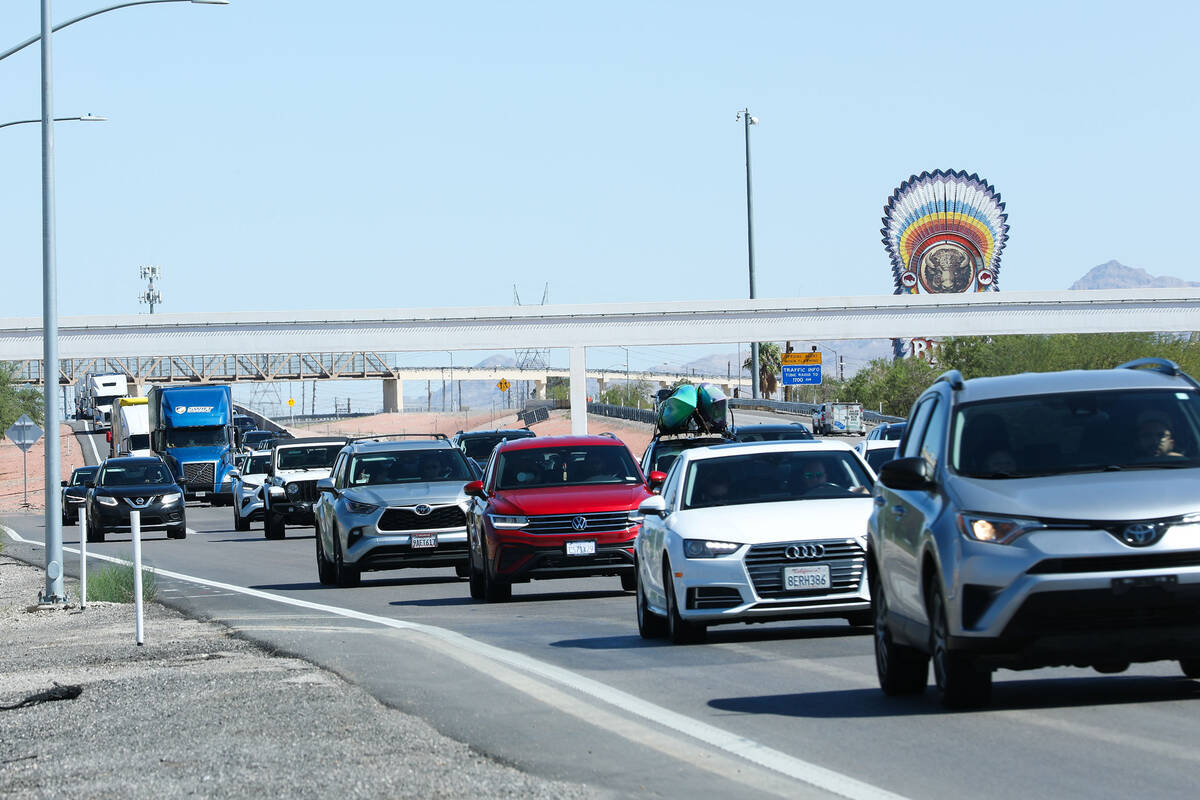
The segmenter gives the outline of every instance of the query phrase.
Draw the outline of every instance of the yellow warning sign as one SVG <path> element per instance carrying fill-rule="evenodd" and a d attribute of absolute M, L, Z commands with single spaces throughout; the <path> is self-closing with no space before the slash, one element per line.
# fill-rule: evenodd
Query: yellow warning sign
<path fill-rule="evenodd" d="M 288 407 L 293 407 L 295 404 L 295 400 L 291 398 L 289 398 L 287 402 Z"/>
<path fill-rule="evenodd" d="M 822 354 L 819 352 L 795 352 L 781 354 L 781 365 L 818 365 L 822 364 Z"/>
<path fill-rule="evenodd" d="M 507 392 L 510 388 L 510 383 L 506 379 L 502 378 L 496 385 L 499 390 L 503 392 Z"/>

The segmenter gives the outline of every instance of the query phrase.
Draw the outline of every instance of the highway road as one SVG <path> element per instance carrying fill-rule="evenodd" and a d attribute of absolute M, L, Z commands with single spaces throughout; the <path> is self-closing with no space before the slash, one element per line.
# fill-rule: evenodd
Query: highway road
<path fill-rule="evenodd" d="M 944 712 L 933 693 L 899 700 L 884 697 L 876 684 L 870 632 L 836 621 L 713 628 L 706 644 L 686 646 L 641 640 L 635 628 L 633 594 L 621 591 L 616 578 L 547 581 L 515 586 L 512 603 L 488 605 L 471 601 L 466 583 L 448 569 L 367 573 L 359 588 L 339 589 L 317 584 L 312 529 L 290 528 L 283 541 L 266 541 L 258 524 L 248 533 L 235 533 L 230 508 L 188 507 L 189 536 L 182 542 L 151 533 L 143 545 L 144 559 L 157 570 L 161 599 L 192 614 L 221 622 L 244 636 L 334 670 L 396 708 L 420 715 L 441 731 L 491 756 L 538 775 L 592 784 L 625 796 L 952 797 L 1005 800 L 1015 797 L 1089 798 L 1194 797 L 1200 731 L 1200 683 L 1183 679 L 1175 663 L 1136 665 L 1120 676 L 1075 669 L 998 673 L 993 707 L 973 712 Z M 25 541 L 42 541 L 40 517 L 9 516 L 5 520 Z M 132 549 L 127 535 L 88 548 L 89 554 L 128 559 Z M 76 572 L 79 528 L 64 531 L 69 574 Z M 9 552 L 34 546 L 8 541 Z"/>

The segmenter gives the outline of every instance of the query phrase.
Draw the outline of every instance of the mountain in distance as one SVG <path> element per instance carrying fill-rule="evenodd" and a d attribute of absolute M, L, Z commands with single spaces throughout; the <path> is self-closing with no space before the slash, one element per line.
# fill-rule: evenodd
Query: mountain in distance
<path fill-rule="evenodd" d="M 498 354 L 496 354 L 480 361 L 473 366 L 480 368 L 499 367 L 514 367 L 518 364 L 514 357 Z"/>
<path fill-rule="evenodd" d="M 1200 282 L 1188 281 L 1172 276 L 1152 276 L 1143 269 L 1125 266 L 1114 259 L 1093 268 L 1068 288 L 1072 290 L 1090 290 L 1109 289 L 1194 287 L 1200 286 Z"/>

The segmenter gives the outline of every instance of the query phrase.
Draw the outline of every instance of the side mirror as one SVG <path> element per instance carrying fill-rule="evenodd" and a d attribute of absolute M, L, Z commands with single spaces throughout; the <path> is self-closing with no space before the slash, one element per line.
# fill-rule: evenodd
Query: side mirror
<path fill-rule="evenodd" d="M 651 471 L 648 477 L 648 484 L 650 489 L 656 491 L 660 489 L 665 482 L 667 475 L 661 471 Z"/>
<path fill-rule="evenodd" d="M 935 484 L 928 465 L 924 458 L 918 456 L 893 460 L 884 464 L 880 471 L 879 480 L 886 487 L 898 490 L 924 490 L 933 488 Z"/>
<path fill-rule="evenodd" d="M 67 480 L 63 480 L 59 482 L 61 487 L 66 487 L 69 485 Z"/>
<path fill-rule="evenodd" d="M 330 494 L 336 496 L 337 492 L 333 485 L 333 478 L 321 478 L 316 483 L 317 492 Z"/>
<path fill-rule="evenodd" d="M 484 489 L 482 481 L 477 480 L 466 483 L 464 487 L 464 491 L 467 495 L 481 498 L 485 497 Z"/>
<path fill-rule="evenodd" d="M 666 515 L 667 511 L 666 500 L 659 494 L 643 500 L 638 509 L 643 516 L 655 516 L 662 517 Z"/>
<path fill-rule="evenodd" d="M 88 488 L 90 489 L 95 487 L 95 485 L 96 485 L 94 481 L 87 481 L 84 485 Z"/>
<path fill-rule="evenodd" d="M 233 478 L 240 478 L 242 473 L 237 469 L 233 469 L 228 472 L 228 476 L 232 479 Z"/>

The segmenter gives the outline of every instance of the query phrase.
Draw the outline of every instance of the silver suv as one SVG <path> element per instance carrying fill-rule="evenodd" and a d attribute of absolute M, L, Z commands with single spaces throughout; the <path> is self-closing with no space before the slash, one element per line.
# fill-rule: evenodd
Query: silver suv
<path fill-rule="evenodd" d="M 455 567 L 458 577 L 466 577 L 468 553 L 465 510 L 468 499 L 463 487 L 474 478 L 463 452 L 443 437 L 412 441 L 354 441 L 343 448 L 337 456 L 331 476 L 316 483 L 320 495 L 314 507 L 317 571 L 322 585 L 357 586 L 363 571 L 418 567 Z"/>
<path fill-rule="evenodd" d="M 1168 360 L 1142 359 L 1115 369 L 1015 375 L 964 381 L 956 371 L 945 373 L 916 400 L 897 458 L 882 467 L 869 524 L 868 567 L 874 613 L 876 665 L 881 687 L 889 696 L 923 691 L 931 657 L 943 703 L 954 708 L 989 703 L 994 669 L 1075 665 L 1115 674 L 1135 662 L 1177 659 L 1187 677 L 1200 678 L 1200 385 Z"/>

